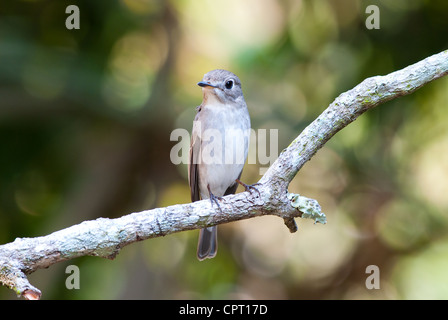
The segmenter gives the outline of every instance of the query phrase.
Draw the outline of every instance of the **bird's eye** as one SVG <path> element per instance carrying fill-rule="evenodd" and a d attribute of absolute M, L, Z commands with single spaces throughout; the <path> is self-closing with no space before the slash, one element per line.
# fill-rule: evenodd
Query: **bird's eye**
<path fill-rule="evenodd" d="M 226 89 L 230 89 L 228 90 L 232 89 L 234 82 L 233 80 L 228 80 L 225 84 Z"/>

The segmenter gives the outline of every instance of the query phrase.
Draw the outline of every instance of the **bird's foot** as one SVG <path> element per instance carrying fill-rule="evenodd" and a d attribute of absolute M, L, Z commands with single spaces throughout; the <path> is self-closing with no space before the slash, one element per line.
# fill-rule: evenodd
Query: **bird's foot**
<path fill-rule="evenodd" d="M 251 185 L 248 185 L 242 182 L 238 179 L 236 179 L 236 182 L 243 186 L 245 189 L 245 191 L 247 191 L 251 193 L 252 193 L 252 190 L 255 190 L 258 194 L 259 197 L 260 195 L 260 191 L 254 186 L 259 185 L 260 185 L 260 183 L 256 183 Z"/>
<path fill-rule="evenodd" d="M 218 200 L 222 200 L 222 197 L 216 196 L 210 191 L 210 187 L 208 185 L 207 187 L 209 192 L 209 196 L 212 208 L 214 202 L 217 206 L 220 212 L 222 213 L 222 210 L 218 202 Z"/>

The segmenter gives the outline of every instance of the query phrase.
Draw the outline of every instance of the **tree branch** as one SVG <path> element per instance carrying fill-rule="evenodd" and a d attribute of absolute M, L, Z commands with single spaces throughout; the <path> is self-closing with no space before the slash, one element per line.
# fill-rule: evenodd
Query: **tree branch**
<path fill-rule="evenodd" d="M 387 75 L 368 78 L 354 88 L 342 94 L 283 151 L 259 182 L 258 192 L 245 192 L 224 197 L 220 205 L 222 212 L 211 206 L 208 200 L 133 213 L 116 219 L 101 218 L 91 221 L 86 221 L 43 237 L 29 238 L 18 238 L 13 242 L 0 246 L 0 282 L 27 299 L 40 299 L 41 292 L 30 284 L 26 276 L 38 269 L 48 267 L 59 262 L 86 255 L 113 259 L 121 248 L 134 242 L 182 231 L 196 229 L 264 215 L 275 215 L 283 218 L 291 233 L 297 230 L 294 217 L 308 217 L 325 224 L 325 217 L 321 212 L 317 201 L 297 195 L 288 194 L 288 185 L 301 168 L 331 137 L 366 111 L 388 101 L 413 92 L 426 84 L 447 74 L 448 70 L 448 49 L 405 68 Z"/>

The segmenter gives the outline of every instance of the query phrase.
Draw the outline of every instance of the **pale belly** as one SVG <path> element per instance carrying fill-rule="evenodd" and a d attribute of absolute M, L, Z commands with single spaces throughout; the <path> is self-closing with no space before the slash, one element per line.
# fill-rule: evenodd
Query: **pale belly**
<path fill-rule="evenodd" d="M 199 187 L 202 199 L 209 198 L 208 186 L 215 196 L 223 196 L 226 190 L 232 185 L 239 176 L 242 170 L 247 157 L 250 137 L 250 122 L 248 114 L 243 117 L 234 112 L 227 110 L 224 112 L 215 109 L 213 117 L 216 121 L 208 121 L 206 126 L 202 126 L 201 161 L 199 168 Z"/>

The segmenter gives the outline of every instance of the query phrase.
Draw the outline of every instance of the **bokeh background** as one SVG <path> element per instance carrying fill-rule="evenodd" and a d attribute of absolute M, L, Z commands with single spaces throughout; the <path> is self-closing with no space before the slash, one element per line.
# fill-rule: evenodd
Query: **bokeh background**
<path fill-rule="evenodd" d="M 177 128 L 191 129 L 196 107 L 201 101 L 201 89 L 195 85 L 210 69 L 226 68 L 240 76 L 254 129 L 278 129 L 279 153 L 341 93 L 355 86 L 367 77 L 390 73 L 448 48 L 448 1 L 436 0 L 355 1 L 195 0 L 75 0 L 14 0 L 0 5 L 0 243 L 9 243 L 17 237 L 36 237 L 100 216 L 114 218 L 136 211 L 190 201 L 186 165 L 173 165 L 169 154 L 176 141 L 170 141 L 170 133 Z M 290 185 L 290 191 L 318 199 L 329 221 L 325 226 L 298 219 L 299 231 L 291 235 L 279 217 L 262 217 L 220 226 L 218 256 L 213 260 L 198 262 L 195 255 L 198 231 L 185 232 L 137 243 L 124 248 L 114 261 L 85 256 L 30 274 L 30 281 L 42 290 L 44 299 L 448 299 L 448 77 L 427 85 L 411 95 L 387 103 L 367 113 L 332 138 L 299 173 Z M 72 263 L 80 267 L 80 290 L 65 289 L 65 268 Z M 80 10 L 80 30 L 69 30 L 65 28 L 66 6 L 76 4 Z M 367 30 L 365 7 L 374 3 L 380 10 L 380 30 Z M 380 290 L 368 290 L 365 285 L 369 264 L 380 268 Z M 265 163 L 247 164 L 242 178 L 247 184 L 256 182 Z M 16 299 L 15 292 L 0 286 L 0 299 Z"/>

